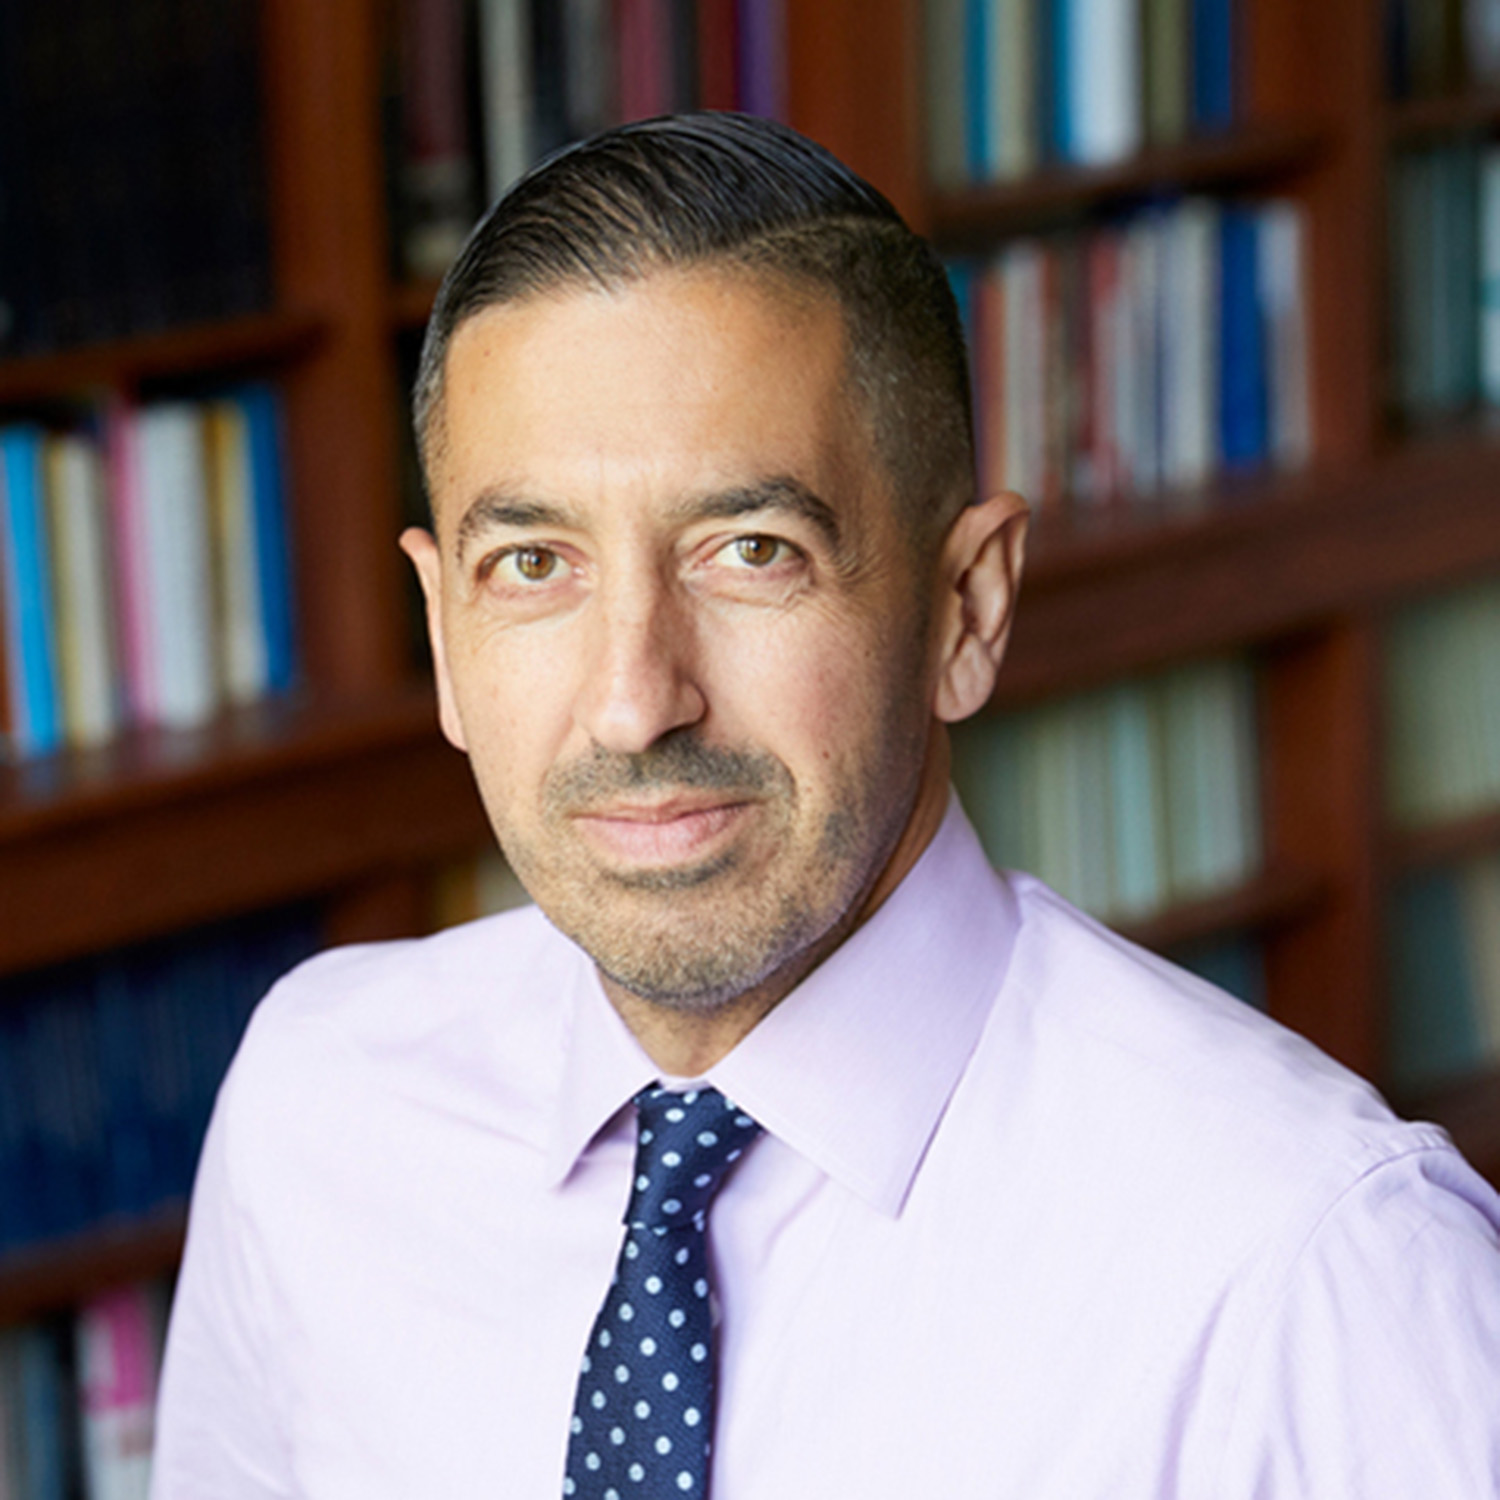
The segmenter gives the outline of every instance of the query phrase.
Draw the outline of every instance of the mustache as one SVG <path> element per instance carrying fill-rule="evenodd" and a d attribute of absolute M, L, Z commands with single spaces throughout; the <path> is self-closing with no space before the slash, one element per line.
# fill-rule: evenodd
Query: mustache
<path fill-rule="evenodd" d="M 768 753 L 706 744 L 693 731 L 679 731 L 668 735 L 642 752 L 611 752 L 595 744 L 587 755 L 548 774 L 544 797 L 549 813 L 584 813 L 625 793 L 671 789 L 714 790 L 759 795 L 790 782 L 790 776 L 780 761 Z"/>

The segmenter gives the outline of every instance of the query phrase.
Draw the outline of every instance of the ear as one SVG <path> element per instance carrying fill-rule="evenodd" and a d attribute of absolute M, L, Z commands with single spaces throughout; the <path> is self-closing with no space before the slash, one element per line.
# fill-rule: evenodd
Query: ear
<path fill-rule="evenodd" d="M 987 702 L 993 690 L 1008 639 L 1023 563 L 1028 510 L 1021 497 L 1007 491 L 961 511 L 945 539 L 938 563 L 939 582 L 933 644 L 937 653 L 933 709 L 937 718 L 951 724 L 974 714 Z"/>
<path fill-rule="evenodd" d="M 423 592 L 426 620 L 435 671 L 440 723 L 445 737 L 459 750 L 467 752 L 467 745 L 456 706 L 446 656 L 442 607 L 442 568 L 439 548 L 431 532 L 412 526 L 402 533 L 398 543 L 414 566 Z"/>

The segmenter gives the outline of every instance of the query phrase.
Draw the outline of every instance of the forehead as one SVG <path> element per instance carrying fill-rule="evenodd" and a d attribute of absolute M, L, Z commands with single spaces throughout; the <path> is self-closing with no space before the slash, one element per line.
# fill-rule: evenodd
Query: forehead
<path fill-rule="evenodd" d="M 869 486 L 869 437 L 848 391 L 844 320 L 832 296 L 768 283 L 743 272 L 662 271 L 617 289 L 574 288 L 485 310 L 462 324 L 450 344 L 444 378 L 443 438 L 432 477 L 440 527 L 448 525 L 476 493 L 496 486 L 557 491 L 572 501 L 615 486 L 667 493 L 789 474 L 819 493 Z"/>

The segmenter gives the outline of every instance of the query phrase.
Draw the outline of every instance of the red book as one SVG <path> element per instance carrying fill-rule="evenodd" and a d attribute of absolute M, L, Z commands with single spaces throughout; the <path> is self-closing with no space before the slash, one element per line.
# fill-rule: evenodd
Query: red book
<path fill-rule="evenodd" d="M 699 61 L 699 100 L 701 108 L 715 110 L 739 109 L 736 0 L 697 0 L 698 55 Z"/>
<path fill-rule="evenodd" d="M 618 97 L 622 122 L 668 114 L 671 108 L 671 53 L 666 0 L 616 0 L 615 12 L 618 68 Z"/>

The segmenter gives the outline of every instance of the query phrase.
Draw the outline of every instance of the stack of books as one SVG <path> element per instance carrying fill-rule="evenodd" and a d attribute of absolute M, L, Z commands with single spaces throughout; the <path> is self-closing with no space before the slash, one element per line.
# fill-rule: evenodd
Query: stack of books
<path fill-rule="evenodd" d="M 1387 60 L 1390 94 L 1398 100 L 1452 94 L 1468 86 L 1488 87 L 1500 82 L 1500 0 L 1385 0 Z"/>
<path fill-rule="evenodd" d="M 983 490 L 1015 489 L 1034 503 L 1095 507 L 1199 488 L 1220 473 L 1302 465 L 1312 452 L 1303 213 L 1291 200 L 1242 205 L 1194 198 L 1087 231 L 1011 241 L 989 262 L 958 264 L 952 276 L 968 328 L 974 375 L 979 477 Z"/>
<path fill-rule="evenodd" d="M 1500 584 L 1488 583 L 1409 606 L 1392 621 L 1385 644 L 1385 681 L 1387 804 L 1393 822 L 1407 829 L 1454 820 L 1500 804 Z"/>
<path fill-rule="evenodd" d="M 317 924 L 309 913 L 299 910 L 256 917 L 28 976 L 0 980 L 0 1254 L 41 1244 L 117 1221 L 129 1221 L 186 1199 L 216 1091 L 254 1006 L 277 978 L 320 946 Z"/>
<path fill-rule="evenodd" d="M 1500 147 L 1469 142 L 1397 152 L 1390 167 L 1390 398 L 1397 417 L 1415 424 L 1461 415 L 1480 404 L 1500 405 Z"/>
<path fill-rule="evenodd" d="M 1250 663 L 1233 659 L 1188 666 L 1027 710 L 968 722 L 953 731 L 955 784 L 993 863 L 1031 871 L 1080 907 L 1106 920 L 1135 920 L 1240 886 L 1258 874 L 1262 861 L 1256 686 Z"/>
<path fill-rule="evenodd" d="M 7 1500 L 146 1500 L 154 1438 L 156 1398 L 168 1299 L 167 1287 L 155 1282 L 124 1286 L 100 1294 L 72 1312 L 0 1331 L 0 1495 Z"/>
<path fill-rule="evenodd" d="M 928 145 L 930 177 L 942 189 L 1022 177 L 1049 163 L 1098 166 L 1125 160 L 1149 145 L 1171 144 L 1193 133 L 1227 129 L 1236 121 L 1236 0 L 926 0 Z"/>
<path fill-rule="evenodd" d="M 3 635 L 6 691 L 0 725 L 12 754 L 26 756 L 103 741 L 127 725 L 194 726 L 223 707 L 289 688 L 298 670 L 288 546 L 278 397 L 258 383 L 206 401 L 111 405 L 82 427 L 52 431 L 32 422 L 0 427 L 0 631 Z"/>
<path fill-rule="evenodd" d="M 1400 882 L 1393 899 L 1390 928 L 1391 957 L 1387 1044 L 1389 1081 L 1398 1093 L 1418 1093 L 1500 1064 L 1500 854 L 1491 853 L 1453 866 L 1420 871 Z"/>
<path fill-rule="evenodd" d="M 463 241 L 483 201 L 494 201 L 535 159 L 570 140 L 616 123 L 692 108 L 733 109 L 774 117 L 784 115 L 783 0 L 403 0 L 393 77 L 390 133 L 396 142 L 394 195 L 400 263 L 406 275 L 441 275 Z"/>
<path fill-rule="evenodd" d="M 269 305 L 272 282 L 260 93 L 260 5 L 251 0 L 87 0 L 6 0 L 0 8 L 0 351 L 13 354 L 257 311 Z"/>

